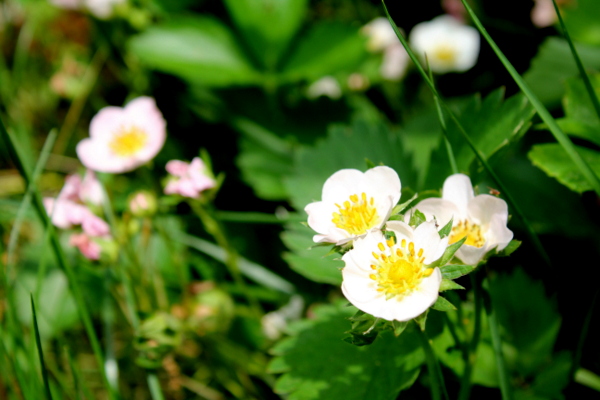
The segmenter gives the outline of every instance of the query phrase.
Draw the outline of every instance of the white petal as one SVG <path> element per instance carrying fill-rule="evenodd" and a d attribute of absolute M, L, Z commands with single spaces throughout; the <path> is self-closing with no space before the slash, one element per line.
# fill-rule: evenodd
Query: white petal
<path fill-rule="evenodd" d="M 359 189 L 357 182 L 361 181 L 363 174 L 361 171 L 354 169 L 343 169 L 336 172 L 327 179 L 323 187 L 322 194 L 322 200 L 325 202 L 329 202 L 333 203 L 347 200 L 351 195 L 361 193 L 357 190 Z"/>
<path fill-rule="evenodd" d="M 464 264 L 471 265 L 477 265 L 490 248 L 486 244 L 480 248 L 464 244 L 461 246 L 455 254 Z"/>
<path fill-rule="evenodd" d="M 378 297 L 382 296 L 377 290 L 377 283 L 366 275 L 351 268 L 343 268 L 342 273 L 343 277 L 342 290 L 347 299 L 354 304 L 360 304 L 372 302 Z"/>
<path fill-rule="evenodd" d="M 444 199 L 448 200 L 454 203 L 461 212 L 466 214 L 469 202 L 474 198 L 474 193 L 470 178 L 466 175 L 462 174 L 455 174 L 450 176 L 445 180 L 442 193 Z"/>
<path fill-rule="evenodd" d="M 401 193 L 401 183 L 398 175 L 394 169 L 384 166 L 380 166 L 367 170 L 364 175 L 365 191 L 369 196 L 373 196 L 377 195 L 378 197 L 385 198 L 391 197 L 393 205 L 394 207 L 399 200 Z"/>
<path fill-rule="evenodd" d="M 397 242 L 401 241 L 402 239 L 406 239 L 408 242 L 413 241 L 413 236 L 414 232 L 412 227 L 411 227 L 406 223 L 402 221 L 389 221 L 386 225 L 386 230 L 393 231 L 396 235 Z"/>
<path fill-rule="evenodd" d="M 492 217 L 490 222 L 488 230 L 485 235 L 488 249 L 496 247 L 498 251 L 503 250 L 510 242 L 513 238 L 513 232 L 507 228 L 506 224 L 506 220 L 501 214 L 497 214 Z"/>
<path fill-rule="evenodd" d="M 428 221 L 432 221 L 435 216 L 440 229 L 445 225 L 453 218 L 453 222 L 455 225 L 459 221 L 466 218 L 467 214 L 463 214 L 455 204 L 447 199 L 439 198 L 428 198 L 420 202 L 405 214 L 410 218 L 415 209 L 423 213 Z"/>
<path fill-rule="evenodd" d="M 407 321 L 420 315 L 435 303 L 439 295 L 439 289 L 442 278 L 439 268 L 435 268 L 433 272 L 430 276 L 423 279 L 418 287 L 411 293 L 403 298 L 391 311 L 391 319 L 399 321 Z"/>
<path fill-rule="evenodd" d="M 508 208 L 506 202 L 502 199 L 487 194 L 483 194 L 475 197 L 468 205 L 469 218 L 474 222 L 484 226 L 488 225 L 493 217 L 497 215 L 499 219 L 504 221 L 504 225 L 506 225 L 508 218 Z"/>
<path fill-rule="evenodd" d="M 425 258 L 424 262 L 426 265 L 430 264 L 440 258 L 446 249 L 448 241 L 447 237 L 442 240 L 439 235 L 437 228 L 433 222 L 424 222 L 414 229 L 414 239 L 415 249 L 423 249 L 423 254 Z"/>

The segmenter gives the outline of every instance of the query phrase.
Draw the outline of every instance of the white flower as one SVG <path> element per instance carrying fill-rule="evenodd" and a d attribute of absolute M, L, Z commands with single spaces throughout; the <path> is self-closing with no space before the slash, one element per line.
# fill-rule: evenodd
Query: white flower
<path fill-rule="evenodd" d="M 382 64 L 380 68 L 380 72 L 383 78 L 393 81 L 399 80 L 404 76 L 407 69 L 410 58 L 401 43 L 396 43 L 398 44 L 387 47 L 384 52 Z"/>
<path fill-rule="evenodd" d="M 469 177 L 463 174 L 456 174 L 448 177 L 444 182 L 442 198 L 429 198 L 422 201 L 414 207 L 423 213 L 429 221 L 435 216 L 440 227 L 446 225 L 453 217 L 453 227 L 449 238 L 451 244 L 467 236 L 466 242 L 457 251 L 456 256 L 465 263 L 471 265 L 477 265 L 487 252 L 495 248 L 499 251 L 506 247 L 513 237 L 513 233 L 507 228 L 508 208 L 505 201 L 497 197 L 485 194 L 474 196 L 473 188 Z"/>
<path fill-rule="evenodd" d="M 424 61 L 426 57 L 432 71 L 439 73 L 466 71 L 475 65 L 478 57 L 480 45 L 480 38 L 476 29 L 461 23 L 449 15 L 441 15 L 430 21 L 417 24 L 412 30 L 409 38 L 411 46 L 417 55 L 421 57 Z"/>
<path fill-rule="evenodd" d="M 386 239 L 381 231 L 372 232 L 354 242 L 354 248 L 341 257 L 345 264 L 342 273 L 343 277 L 342 290 L 347 299 L 359 309 L 376 317 L 388 320 L 407 321 L 420 315 L 436 302 L 442 278 L 439 268 L 427 268 L 427 266 L 441 257 L 448 245 L 448 238 L 441 239 L 433 222 L 425 222 L 414 229 L 402 221 L 389 221 L 386 226 L 386 230 L 395 234 L 395 238 Z"/>
<path fill-rule="evenodd" d="M 369 170 L 364 173 L 354 169 L 343 169 L 338 171 L 326 180 L 322 192 L 322 201 L 310 203 L 304 208 L 308 215 L 308 225 L 319 234 L 314 236 L 313 240 L 318 243 L 322 242 L 333 243 L 340 245 L 359 237 L 372 230 L 380 229 L 387 220 L 393 208 L 399 202 L 401 185 L 399 177 L 393 169 L 383 166 L 379 166 Z"/>
<path fill-rule="evenodd" d="M 338 82 L 334 77 L 330 76 L 325 76 L 312 83 L 307 89 L 307 97 L 311 99 L 316 99 L 322 96 L 326 96 L 334 100 L 341 98 L 342 92 L 340 86 Z"/>
<path fill-rule="evenodd" d="M 361 28 L 361 32 L 368 37 L 367 49 L 372 52 L 379 52 L 383 51 L 390 46 L 397 44 L 400 44 L 399 40 L 390 23 L 386 17 L 377 17 Z"/>
<path fill-rule="evenodd" d="M 95 115 L 90 124 L 90 138 L 84 139 L 78 144 L 76 149 L 79 159 L 86 167 L 95 171 L 113 173 L 120 173 L 130 171 L 153 159 L 162 147 L 166 139 L 166 123 L 157 107 L 153 98 L 147 97 L 140 97 L 127 104 L 124 108 L 111 106 L 103 108 Z"/>

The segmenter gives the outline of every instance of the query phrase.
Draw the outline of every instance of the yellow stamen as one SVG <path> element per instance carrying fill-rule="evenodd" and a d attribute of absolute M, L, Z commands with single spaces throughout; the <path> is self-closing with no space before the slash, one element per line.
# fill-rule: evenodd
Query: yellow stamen
<path fill-rule="evenodd" d="M 452 229 L 449 239 L 449 244 L 455 243 L 465 237 L 467 238 L 464 244 L 480 248 L 485 244 L 485 240 L 482 234 L 480 226 L 476 224 L 472 224 L 469 220 L 462 220 L 457 223 Z"/>
<path fill-rule="evenodd" d="M 381 222 L 381 217 L 377 214 L 377 209 L 373 206 L 374 200 L 372 197 L 368 198 L 366 193 L 362 192 L 360 195 L 356 194 L 349 195 L 349 200 L 344 201 L 342 206 L 335 204 L 339 211 L 332 214 L 332 221 L 336 227 L 343 229 L 353 235 L 362 235 L 372 228 L 376 226 Z"/>

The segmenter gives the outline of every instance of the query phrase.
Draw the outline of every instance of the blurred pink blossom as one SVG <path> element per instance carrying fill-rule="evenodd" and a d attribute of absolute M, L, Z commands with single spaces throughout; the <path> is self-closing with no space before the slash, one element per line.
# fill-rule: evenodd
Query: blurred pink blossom
<path fill-rule="evenodd" d="M 213 188 L 216 184 L 215 180 L 211 177 L 205 165 L 199 157 L 195 157 L 190 163 L 178 160 L 171 160 L 166 165 L 166 170 L 172 175 L 164 190 L 165 194 L 178 194 L 185 197 L 198 198 L 201 192 L 208 189 Z"/>
<path fill-rule="evenodd" d="M 144 164 L 153 159 L 163 146 L 166 138 L 166 123 L 153 98 L 147 97 L 140 97 L 127 104 L 124 108 L 112 106 L 106 107 L 101 110 L 95 115 L 90 124 L 90 137 L 81 141 L 77 146 L 76 151 L 81 162 L 88 168 L 95 171 L 111 173 L 121 173 L 130 171 Z"/>
<path fill-rule="evenodd" d="M 93 241 L 89 236 L 84 233 L 78 234 L 72 234 L 69 241 L 69 244 L 78 248 L 83 255 L 87 258 L 91 260 L 99 260 L 101 252 L 101 248 L 99 244 Z"/>

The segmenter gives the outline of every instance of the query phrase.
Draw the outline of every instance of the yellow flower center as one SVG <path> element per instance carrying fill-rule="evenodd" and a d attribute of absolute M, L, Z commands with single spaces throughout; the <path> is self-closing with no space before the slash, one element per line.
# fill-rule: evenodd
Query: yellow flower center
<path fill-rule="evenodd" d="M 484 246 L 485 240 L 482 234 L 481 229 L 479 225 L 470 223 L 468 220 L 462 220 L 456 225 L 452 228 L 449 239 L 449 244 L 455 243 L 465 237 L 467 238 L 464 244 L 480 248 Z"/>
<path fill-rule="evenodd" d="M 360 196 L 356 194 L 351 195 L 348 200 L 344 201 L 343 205 L 335 204 L 339 211 L 332 214 L 332 221 L 336 227 L 343 229 L 353 235 L 360 235 L 365 233 L 370 229 L 374 227 L 380 222 L 380 218 L 374 205 L 374 201 L 373 197 L 368 198 L 364 192 Z"/>
<path fill-rule="evenodd" d="M 377 291 L 383 293 L 388 300 L 397 296 L 401 297 L 410 293 L 417 287 L 424 277 L 430 276 L 433 271 L 433 268 L 426 268 L 423 263 L 424 262 L 423 249 L 416 250 L 413 242 L 408 242 L 404 238 L 398 246 L 393 237 L 386 241 L 378 244 L 379 253 L 373 252 L 374 263 L 370 267 L 374 272 L 369 275 L 370 279 L 376 281 L 378 286 Z"/>
<path fill-rule="evenodd" d="M 145 131 L 135 126 L 131 126 L 129 127 L 121 127 L 119 131 L 112 138 L 108 145 L 113 154 L 123 157 L 127 157 L 136 153 L 146 145 L 148 137 Z"/>
<path fill-rule="evenodd" d="M 456 57 L 456 53 L 454 49 L 452 47 L 444 45 L 441 45 L 434 49 L 433 54 L 434 58 L 447 63 L 450 63 L 454 61 Z"/>

